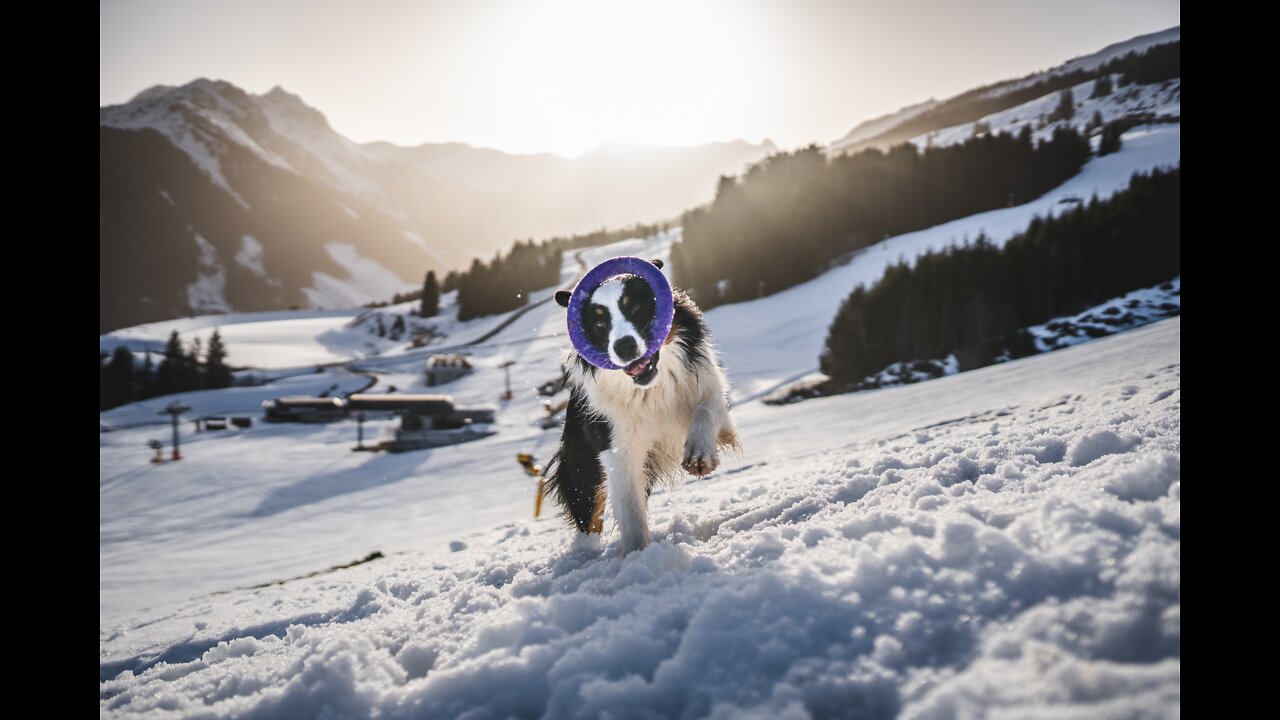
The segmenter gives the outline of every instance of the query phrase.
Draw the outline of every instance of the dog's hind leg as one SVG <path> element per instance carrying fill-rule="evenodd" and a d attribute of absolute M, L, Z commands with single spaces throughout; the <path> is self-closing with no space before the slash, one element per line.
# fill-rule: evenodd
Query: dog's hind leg
<path fill-rule="evenodd" d="M 585 462 L 572 466 L 565 464 L 558 466 L 558 479 L 556 487 L 558 498 L 565 512 L 580 532 L 587 533 L 600 533 L 602 526 L 604 479 L 601 466 L 595 458 L 588 458 Z"/>
<path fill-rule="evenodd" d="M 579 392 L 575 389 L 571 396 L 560 447 L 548 465 L 548 489 L 554 493 L 565 514 L 582 533 L 601 533 L 603 512 L 604 470 L 599 459 L 601 451 L 610 445 L 610 430 L 607 423 L 588 414 Z"/>
<path fill-rule="evenodd" d="M 587 532 L 599 535 L 603 533 L 603 516 L 605 511 L 606 501 L 606 490 L 603 481 L 596 490 L 594 508 L 590 520 L 590 524 Z"/>

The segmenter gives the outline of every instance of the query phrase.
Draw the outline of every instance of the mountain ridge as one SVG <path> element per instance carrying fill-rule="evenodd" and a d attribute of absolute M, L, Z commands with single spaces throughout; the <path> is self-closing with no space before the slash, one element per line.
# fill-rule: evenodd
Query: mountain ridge
<path fill-rule="evenodd" d="M 710 199 L 718 175 L 735 171 L 771 152 L 772 146 L 735 142 L 680 149 L 653 149 L 628 157 L 511 156 L 495 150 L 452 148 L 463 156 L 456 164 L 424 167 L 413 151 L 386 144 L 358 144 L 334 130 L 324 113 L 278 84 L 263 94 L 252 94 L 225 80 L 199 78 L 181 86 L 156 85 L 140 91 L 130 102 L 100 107 L 100 331 L 221 308 L 246 311 L 363 304 L 417 287 L 426 271 L 467 267 L 474 258 L 486 258 L 520 238 L 565 235 L 658 220 Z"/>

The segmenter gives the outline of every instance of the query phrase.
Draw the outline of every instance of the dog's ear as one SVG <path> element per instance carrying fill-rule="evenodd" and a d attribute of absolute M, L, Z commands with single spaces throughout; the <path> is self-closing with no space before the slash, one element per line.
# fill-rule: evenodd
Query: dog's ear
<path fill-rule="evenodd" d="M 568 291 L 560 290 L 555 293 L 555 300 L 560 305 L 567 308 L 572 294 Z"/>
<path fill-rule="evenodd" d="M 650 261 L 659 269 L 662 269 L 664 266 L 664 262 L 659 259 L 654 259 Z"/>

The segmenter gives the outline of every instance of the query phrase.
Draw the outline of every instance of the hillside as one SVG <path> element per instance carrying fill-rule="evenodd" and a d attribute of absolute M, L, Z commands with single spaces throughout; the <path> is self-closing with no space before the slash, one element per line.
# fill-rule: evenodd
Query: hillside
<path fill-rule="evenodd" d="M 1160 45 L 1180 42 L 1180 26 L 1112 44 L 1094 53 L 1069 60 L 1053 68 L 967 91 L 941 101 L 931 99 L 861 123 L 826 147 L 829 153 L 846 154 L 872 147 L 886 149 L 893 145 L 949 128 L 960 128 L 986 117 L 1060 91 L 1063 80 L 1077 77 L 1076 82 L 1066 82 L 1065 86 L 1089 83 L 1101 67 L 1130 53 L 1142 53 Z M 1088 96 L 1076 94 L 1077 101 Z"/>
<path fill-rule="evenodd" d="M 602 547 L 569 543 L 571 534 L 558 518 L 529 519 L 532 485 L 508 455 L 536 438 L 374 458 L 351 458 L 349 427 L 308 428 L 304 435 L 208 440 L 190 446 L 193 463 L 103 479 L 103 503 L 120 521 L 104 520 L 101 709 L 107 717 L 140 714 L 401 716 L 592 716 L 629 704 L 675 715 L 741 712 L 886 717 L 1055 708 L 1061 712 L 1160 716 L 1180 702 L 1180 352 L 1179 318 L 1118 336 L 925 384 L 772 408 L 753 403 L 735 410 L 747 453 L 710 478 L 654 494 L 655 543 L 648 550 L 619 560 L 612 535 Z M 156 553 L 144 575 L 190 573 L 222 556 L 233 575 L 209 575 L 185 592 L 220 583 L 227 593 L 182 601 L 155 594 L 126 612 L 109 599 L 117 564 Z M 232 590 L 357 559 L 377 548 L 389 558 L 332 573 L 258 589 Z M 289 547 L 305 548 L 313 563 L 296 572 L 286 567 Z M 198 467 L 240 469 L 208 475 Z M 139 497 L 142 486 L 165 495 Z"/>

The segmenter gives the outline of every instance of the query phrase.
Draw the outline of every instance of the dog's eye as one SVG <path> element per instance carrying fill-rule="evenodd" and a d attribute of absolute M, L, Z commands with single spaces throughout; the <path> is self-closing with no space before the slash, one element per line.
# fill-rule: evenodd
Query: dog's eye
<path fill-rule="evenodd" d="M 599 328 L 604 328 L 606 324 L 604 320 L 602 319 L 597 319 L 595 322 L 595 326 Z"/>
<path fill-rule="evenodd" d="M 629 303 L 630 298 L 626 296 L 623 296 L 620 301 L 620 306 L 622 307 L 626 307 Z"/>

